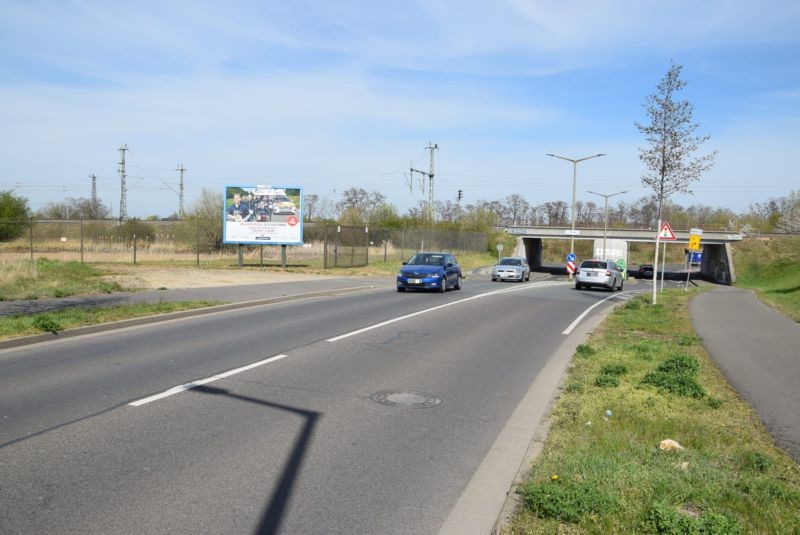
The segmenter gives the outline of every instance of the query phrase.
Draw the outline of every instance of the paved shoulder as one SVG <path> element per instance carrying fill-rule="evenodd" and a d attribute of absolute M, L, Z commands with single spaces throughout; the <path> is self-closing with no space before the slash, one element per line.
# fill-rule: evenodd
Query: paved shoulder
<path fill-rule="evenodd" d="M 736 390 L 756 411 L 780 447 L 786 449 L 796 460 L 800 461 L 800 364 L 800 325 L 764 305 L 750 291 L 733 288 L 723 288 L 697 295 L 690 303 L 689 311 L 692 322 L 706 349 Z"/>
<path fill-rule="evenodd" d="M 394 284 L 393 280 L 383 277 L 344 277 L 340 278 L 322 278 L 311 280 L 254 284 L 228 285 L 224 286 L 129 292 L 37 300 L 0 302 L 0 316 L 46 312 L 75 307 L 107 307 L 139 303 L 152 303 L 191 300 L 219 301 L 229 303 L 241 303 L 286 296 L 293 296 L 354 288 L 364 288 Z"/>

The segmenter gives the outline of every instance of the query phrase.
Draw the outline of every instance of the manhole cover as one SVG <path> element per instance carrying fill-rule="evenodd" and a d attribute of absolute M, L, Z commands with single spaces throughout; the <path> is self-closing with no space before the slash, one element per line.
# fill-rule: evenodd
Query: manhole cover
<path fill-rule="evenodd" d="M 371 397 L 372 400 L 385 405 L 392 406 L 396 406 L 408 408 L 429 408 L 434 407 L 440 404 L 442 400 L 425 393 L 409 391 L 383 391 L 373 394 Z"/>

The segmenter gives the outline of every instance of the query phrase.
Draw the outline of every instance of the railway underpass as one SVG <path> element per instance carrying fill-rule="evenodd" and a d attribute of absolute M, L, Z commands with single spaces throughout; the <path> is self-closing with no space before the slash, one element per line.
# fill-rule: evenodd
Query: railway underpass
<path fill-rule="evenodd" d="M 543 240 L 569 240 L 572 236 L 576 240 L 602 240 L 605 236 L 607 240 L 622 240 L 626 242 L 646 242 L 655 244 L 657 231 L 653 229 L 598 229 L 592 228 L 571 230 L 571 228 L 557 227 L 523 227 L 514 226 L 503 229 L 508 233 L 517 236 L 517 243 L 513 255 L 525 257 L 533 270 L 541 270 L 543 266 L 542 260 Z M 730 284 L 735 282 L 735 270 L 730 245 L 743 239 L 743 235 L 730 232 L 704 231 L 701 238 L 702 258 L 699 274 L 700 278 L 720 284 Z M 688 246 L 690 232 L 686 230 L 673 231 L 677 239 L 667 242 Z"/>

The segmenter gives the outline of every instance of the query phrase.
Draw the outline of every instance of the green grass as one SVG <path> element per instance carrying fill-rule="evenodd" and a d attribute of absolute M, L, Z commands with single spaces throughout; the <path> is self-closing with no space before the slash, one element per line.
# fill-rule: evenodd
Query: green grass
<path fill-rule="evenodd" d="M 612 313 L 586 344 L 579 346 L 562 393 L 551 414 L 551 427 L 543 452 L 536 458 L 528 479 L 517 489 L 521 499 L 516 515 L 502 533 L 721 533 L 800 533 L 800 466 L 775 446 L 755 414 L 730 387 L 702 347 L 691 328 L 687 310 L 688 301 L 694 292 L 666 291 L 652 307 L 647 296 L 638 297 Z M 685 449 L 678 451 L 662 451 L 657 445 L 667 438 L 678 441 Z"/>
<path fill-rule="evenodd" d="M 737 277 L 736 286 L 754 289 L 761 300 L 796 321 L 800 321 L 800 237 L 776 237 L 764 239 L 760 238 L 750 238 L 734 246 L 734 263 Z"/>
<path fill-rule="evenodd" d="M 67 329 L 122 320 L 206 307 L 223 304 L 215 301 L 178 301 L 176 302 L 163 302 L 151 304 L 135 304 L 104 308 L 71 308 L 52 312 L 0 317 L 0 339 L 6 339 L 49 332 L 56 333 Z"/>
<path fill-rule="evenodd" d="M 116 283 L 109 283 L 102 279 L 103 272 L 86 263 L 55 261 L 41 258 L 33 262 L 27 260 L 1 263 L 3 274 L 0 278 L 0 301 L 39 299 L 97 293 L 111 293 L 124 290 Z"/>

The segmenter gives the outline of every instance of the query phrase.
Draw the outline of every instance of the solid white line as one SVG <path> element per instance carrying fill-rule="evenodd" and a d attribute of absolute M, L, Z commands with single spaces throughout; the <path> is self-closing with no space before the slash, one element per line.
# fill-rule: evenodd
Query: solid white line
<path fill-rule="evenodd" d="M 493 291 L 440 305 L 409 314 L 395 318 L 328 339 L 325 341 L 334 342 L 394 323 L 416 316 L 469 301 L 479 299 L 497 294 L 524 290 L 564 283 L 556 282 L 544 281 L 540 283 L 534 283 L 515 288 L 507 288 Z"/>
<path fill-rule="evenodd" d="M 129 403 L 130 406 L 140 406 L 190 389 L 199 386 L 240 373 L 287 357 L 289 355 L 281 354 L 238 368 L 234 369 L 206 378 L 179 385 L 158 394 Z"/>
<path fill-rule="evenodd" d="M 569 335 L 572 331 L 588 314 L 593 309 L 606 301 L 617 297 L 621 297 L 626 294 L 637 293 L 635 292 L 624 292 L 626 293 L 612 295 L 596 303 L 588 308 L 573 321 L 562 333 L 564 335 Z"/>

